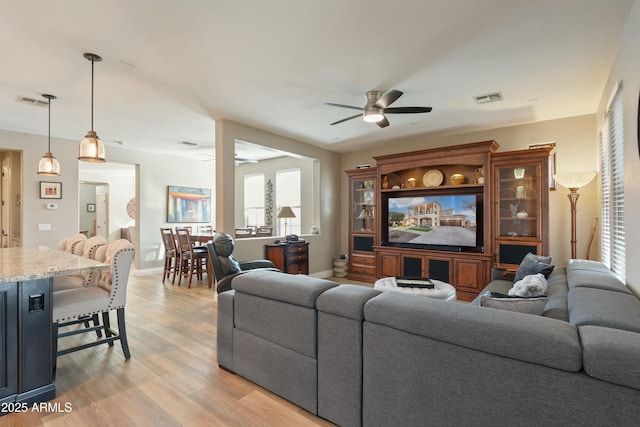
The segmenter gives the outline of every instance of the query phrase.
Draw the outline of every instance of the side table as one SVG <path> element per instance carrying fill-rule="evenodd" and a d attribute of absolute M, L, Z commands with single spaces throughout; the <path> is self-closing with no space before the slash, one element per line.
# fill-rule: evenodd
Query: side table
<path fill-rule="evenodd" d="M 285 243 L 269 244 L 265 245 L 265 258 L 273 262 L 276 268 L 286 273 L 293 274 L 308 274 L 308 252 L 309 242 L 291 242 Z"/>

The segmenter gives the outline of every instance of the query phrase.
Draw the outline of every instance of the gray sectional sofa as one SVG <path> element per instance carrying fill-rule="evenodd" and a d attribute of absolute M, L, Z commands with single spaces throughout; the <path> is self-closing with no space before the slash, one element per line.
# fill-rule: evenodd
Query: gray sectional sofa
<path fill-rule="evenodd" d="M 556 268 L 549 278 L 548 300 L 541 316 L 480 306 L 481 295 L 471 304 L 436 300 L 393 292 L 382 293 L 367 287 L 339 284 L 326 280 L 266 271 L 246 273 L 232 280 L 233 289 L 218 295 L 218 363 L 222 367 L 243 376 L 319 416 L 342 426 L 507 425 L 636 425 L 640 419 L 640 301 L 599 262 L 572 260 L 566 267 Z M 511 284 L 496 278 L 486 290 L 504 292 Z"/>

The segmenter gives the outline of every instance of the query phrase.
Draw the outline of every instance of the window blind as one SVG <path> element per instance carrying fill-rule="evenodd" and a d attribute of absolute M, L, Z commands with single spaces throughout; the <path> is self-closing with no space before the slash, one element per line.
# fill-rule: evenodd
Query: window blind
<path fill-rule="evenodd" d="M 600 162 L 601 172 L 600 176 L 602 192 L 602 260 L 621 280 L 625 281 L 626 261 L 626 253 L 624 207 L 624 155 L 623 108 L 622 83 L 619 83 L 615 89 L 600 133 Z"/>

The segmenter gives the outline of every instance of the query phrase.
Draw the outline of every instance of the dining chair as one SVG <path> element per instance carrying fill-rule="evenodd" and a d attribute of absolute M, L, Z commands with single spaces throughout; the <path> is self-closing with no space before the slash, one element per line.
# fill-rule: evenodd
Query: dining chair
<path fill-rule="evenodd" d="M 52 316 L 53 356 L 54 376 L 57 357 L 66 354 L 106 343 L 112 347 L 114 341 L 120 340 L 124 356 L 129 360 L 130 354 L 126 333 L 125 318 L 126 291 L 130 271 L 135 251 L 133 245 L 125 239 L 119 239 L 107 245 L 100 246 L 96 252 L 95 259 L 109 265 L 109 269 L 101 272 L 95 276 L 89 286 L 75 289 L 64 290 L 53 293 Z M 66 337 L 99 330 L 104 332 L 104 338 L 76 345 L 59 350 L 58 345 L 59 340 Z M 101 313 L 104 324 L 91 327 L 61 331 L 64 327 L 84 323 L 86 318 Z M 118 331 L 111 329 L 109 313 L 115 310 L 117 314 Z"/>
<path fill-rule="evenodd" d="M 75 275 L 57 276 L 53 278 L 53 292 L 64 290 L 73 289 L 88 286 L 95 272 L 91 273 Z M 106 240 L 100 236 L 94 236 L 86 240 L 75 243 L 73 254 L 84 257 L 85 258 L 94 259 L 98 248 L 107 244 Z"/>
<path fill-rule="evenodd" d="M 247 238 L 252 237 L 253 230 L 250 226 L 245 228 L 236 228 L 235 231 L 235 238 Z"/>
<path fill-rule="evenodd" d="M 256 229 L 256 237 L 268 237 L 273 235 L 273 227 L 269 226 L 258 226 Z"/>
<path fill-rule="evenodd" d="M 179 252 L 179 276 L 178 286 L 180 286 L 183 277 L 188 277 L 188 289 L 191 285 L 194 272 L 199 280 L 202 280 L 203 273 L 207 274 L 208 287 L 212 287 L 212 278 L 208 266 L 209 265 L 207 248 L 203 246 L 193 246 L 191 237 L 188 229 L 181 228 L 176 230 Z"/>
<path fill-rule="evenodd" d="M 172 286 L 175 282 L 175 278 L 179 268 L 178 259 L 178 251 L 174 234 L 171 228 L 160 228 L 162 238 L 165 250 L 164 259 L 164 269 L 162 282 L 163 284 L 170 276 L 173 272 L 172 282 Z"/>

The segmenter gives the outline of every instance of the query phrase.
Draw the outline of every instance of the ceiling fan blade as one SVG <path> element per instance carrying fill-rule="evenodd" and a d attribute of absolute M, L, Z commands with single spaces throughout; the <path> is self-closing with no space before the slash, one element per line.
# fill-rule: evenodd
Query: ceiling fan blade
<path fill-rule="evenodd" d="M 325 103 L 325 105 L 326 105 L 345 108 L 354 109 L 362 111 L 364 109 L 361 107 L 359 107 L 347 105 L 334 103 Z"/>
<path fill-rule="evenodd" d="M 386 117 L 383 117 L 383 119 L 375 123 L 381 128 L 383 128 L 389 126 L 390 123 L 389 122 Z"/>
<path fill-rule="evenodd" d="M 385 108 L 390 105 L 394 102 L 401 96 L 403 95 L 403 92 L 396 90 L 391 90 L 382 96 L 375 104 L 377 107 L 381 108 Z"/>
<path fill-rule="evenodd" d="M 334 125 L 339 124 L 344 122 L 355 118 L 363 116 L 361 115 L 363 114 L 358 114 L 340 120 L 332 123 L 329 125 Z"/>
<path fill-rule="evenodd" d="M 432 111 L 432 107 L 397 107 L 393 108 L 384 108 L 384 114 L 397 114 L 418 113 L 427 113 Z"/>

